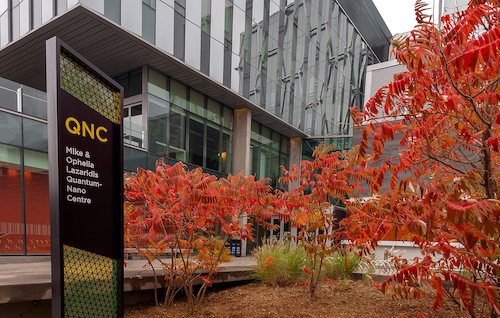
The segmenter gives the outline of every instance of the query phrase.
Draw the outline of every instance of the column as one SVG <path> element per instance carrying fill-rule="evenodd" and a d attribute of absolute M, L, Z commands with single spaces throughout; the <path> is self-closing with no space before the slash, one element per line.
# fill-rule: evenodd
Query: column
<path fill-rule="evenodd" d="M 246 177 L 250 171 L 250 148 L 251 126 L 251 109 L 244 109 L 238 109 L 234 111 L 234 117 L 233 124 L 234 122 L 233 139 L 233 158 L 232 173 L 233 175 L 237 174 L 242 171 Z"/>
<path fill-rule="evenodd" d="M 243 171 L 244 175 L 248 177 L 250 170 L 250 150 L 251 128 L 251 109 L 238 109 L 234 111 L 234 117 L 233 122 L 234 126 L 233 133 L 233 157 L 232 174 L 235 175 Z M 242 240 L 241 245 L 241 256 L 246 256 L 246 252 L 247 240 Z M 246 224 L 249 219 L 245 216 L 240 220 Z"/>

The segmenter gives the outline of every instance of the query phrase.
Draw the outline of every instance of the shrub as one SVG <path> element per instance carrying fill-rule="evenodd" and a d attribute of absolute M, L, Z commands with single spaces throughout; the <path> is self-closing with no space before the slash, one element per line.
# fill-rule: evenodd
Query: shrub
<path fill-rule="evenodd" d="M 256 248 L 253 253 L 253 257 L 257 260 L 257 264 L 251 274 L 254 279 L 262 282 L 267 285 L 275 287 L 278 286 L 284 286 L 296 283 L 302 278 L 303 273 L 302 268 L 305 264 L 307 256 L 303 247 L 285 240 L 273 241 L 269 240 L 264 244 Z"/>
<path fill-rule="evenodd" d="M 338 252 L 336 252 L 325 259 L 324 264 L 324 268 L 322 272 L 324 275 L 324 277 L 336 280 L 346 278 L 352 275 L 353 271 L 358 267 L 361 261 L 359 257 L 354 253 L 347 253 L 345 256 Z"/>

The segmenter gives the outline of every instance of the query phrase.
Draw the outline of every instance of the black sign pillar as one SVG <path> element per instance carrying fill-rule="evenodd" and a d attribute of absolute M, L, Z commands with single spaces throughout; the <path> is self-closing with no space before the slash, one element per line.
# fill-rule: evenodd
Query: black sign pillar
<path fill-rule="evenodd" d="M 49 173 L 51 229 L 52 289 L 52 317 L 123 317 L 123 163 L 122 116 L 123 88 L 55 36 L 46 42 L 48 120 L 49 142 Z"/>

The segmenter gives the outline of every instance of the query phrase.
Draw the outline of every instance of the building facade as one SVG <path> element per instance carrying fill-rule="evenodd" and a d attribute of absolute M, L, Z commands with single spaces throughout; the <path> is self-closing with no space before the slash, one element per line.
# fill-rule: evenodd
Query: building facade
<path fill-rule="evenodd" d="M 0 0 L 0 143 L 0 205 L 6 207 L 0 214 L 0 255 L 46 254 L 50 252 L 45 67 L 45 40 L 56 35 L 124 87 L 124 170 L 134 171 L 139 167 L 152 169 L 157 158 L 163 157 L 170 163 L 181 161 L 192 167 L 201 167 L 210 173 L 221 176 L 242 171 L 260 178 L 270 178 L 272 187 L 279 187 L 280 166 L 288 167 L 311 155 L 314 146 L 323 139 L 341 148 L 350 148 L 353 133 L 349 109 L 363 104 L 367 66 L 387 60 L 391 34 L 371 1 L 325 0 L 54 0 Z M 256 238 L 293 231 L 283 223 L 279 233 L 265 233 L 255 224 Z"/>

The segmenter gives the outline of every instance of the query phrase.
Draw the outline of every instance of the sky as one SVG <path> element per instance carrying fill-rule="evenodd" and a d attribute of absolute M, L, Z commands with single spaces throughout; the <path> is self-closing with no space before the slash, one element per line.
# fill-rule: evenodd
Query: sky
<path fill-rule="evenodd" d="M 407 32 L 412 30 L 416 24 L 414 8 L 415 0 L 373 0 L 379 12 L 383 18 L 392 34 Z M 427 2 L 431 4 L 435 1 L 437 2 L 437 0 L 427 0 Z"/>

